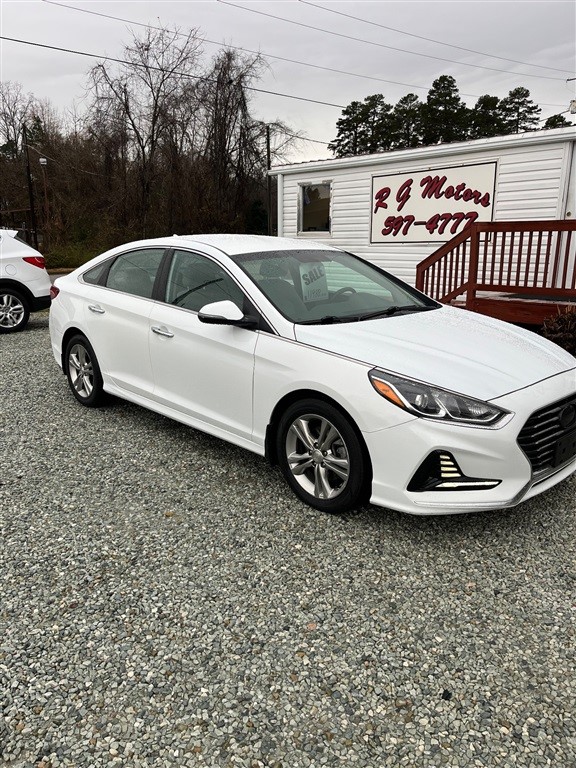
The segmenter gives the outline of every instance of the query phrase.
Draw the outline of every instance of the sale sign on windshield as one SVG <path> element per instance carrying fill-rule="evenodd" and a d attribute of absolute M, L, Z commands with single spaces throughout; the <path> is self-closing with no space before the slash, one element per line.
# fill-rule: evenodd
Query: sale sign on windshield
<path fill-rule="evenodd" d="M 372 177 L 372 204 L 371 243 L 426 242 L 444 242 L 461 233 L 466 226 L 476 221 L 492 221 L 496 168 L 496 162 L 470 165 Z"/>

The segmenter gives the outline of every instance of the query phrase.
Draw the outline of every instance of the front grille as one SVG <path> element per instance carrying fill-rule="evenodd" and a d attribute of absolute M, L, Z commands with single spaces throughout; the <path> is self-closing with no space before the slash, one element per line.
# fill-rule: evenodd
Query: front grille
<path fill-rule="evenodd" d="M 576 395 L 572 395 L 543 408 L 532 414 L 529 418 L 518 436 L 518 443 L 530 461 L 534 475 L 540 473 L 556 466 L 556 451 L 558 440 L 574 431 L 576 423 L 573 422 L 565 426 L 561 423 L 561 416 L 567 406 L 576 406 Z"/>

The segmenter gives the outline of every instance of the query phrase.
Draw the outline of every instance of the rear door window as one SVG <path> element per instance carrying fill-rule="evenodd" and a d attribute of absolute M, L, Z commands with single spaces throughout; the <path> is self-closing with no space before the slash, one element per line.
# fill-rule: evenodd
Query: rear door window
<path fill-rule="evenodd" d="M 109 266 L 109 262 L 105 261 L 82 274 L 82 280 L 87 283 L 96 285 L 101 284 L 103 277 Z"/>
<path fill-rule="evenodd" d="M 106 281 L 106 287 L 129 294 L 146 298 L 151 298 L 156 277 L 165 252 L 164 248 L 151 248 L 127 252 L 117 257 L 110 267 Z"/>

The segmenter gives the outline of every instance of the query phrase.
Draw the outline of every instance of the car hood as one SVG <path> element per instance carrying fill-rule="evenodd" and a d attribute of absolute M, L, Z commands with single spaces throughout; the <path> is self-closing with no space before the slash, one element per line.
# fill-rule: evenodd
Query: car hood
<path fill-rule="evenodd" d="M 450 307 L 442 307 L 434 310 L 352 323 L 325 325 L 295 325 L 295 334 L 298 341 L 396 373 L 484 400 L 493 399 L 574 368 L 576 381 L 576 358 L 556 345 L 533 333 L 481 315 Z"/>

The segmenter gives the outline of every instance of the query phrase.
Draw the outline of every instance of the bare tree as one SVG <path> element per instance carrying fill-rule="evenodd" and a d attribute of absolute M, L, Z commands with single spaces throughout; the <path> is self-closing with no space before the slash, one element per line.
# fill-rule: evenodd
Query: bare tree
<path fill-rule="evenodd" d="M 203 177 L 200 204 L 206 224 L 211 229 L 222 228 L 222 221 L 230 231 L 240 227 L 240 218 L 252 191 L 250 187 L 254 179 L 264 177 L 266 162 L 265 125 L 253 118 L 250 111 L 249 88 L 258 77 L 264 63 L 260 56 L 242 56 L 235 50 L 223 50 L 214 59 L 211 69 L 199 87 L 199 94 L 202 110 L 202 119 L 200 124 Z"/>
<path fill-rule="evenodd" d="M 0 152 L 8 157 L 15 158 L 20 156 L 22 149 L 23 128 L 26 122 L 30 120 L 35 112 L 37 103 L 33 95 L 24 93 L 22 86 L 18 83 L 14 83 L 10 81 L 0 82 Z"/>
<path fill-rule="evenodd" d="M 127 138 L 128 149 L 136 163 L 138 182 L 137 208 L 143 236 L 147 230 L 153 184 L 157 170 L 157 159 L 162 140 L 169 136 L 174 127 L 174 116 L 177 106 L 184 101 L 189 104 L 194 88 L 190 85 L 198 77 L 197 70 L 201 44 L 194 30 L 186 34 L 164 28 L 146 30 L 142 38 L 135 38 L 132 45 L 125 47 L 124 57 L 128 63 L 122 64 L 118 73 L 114 74 L 106 63 L 97 64 L 91 71 L 91 81 L 94 98 L 92 109 L 99 122 L 103 120 L 115 128 L 118 135 Z"/>
<path fill-rule="evenodd" d="M 6 215 L 18 214 L 28 206 L 25 167 L 21 157 L 15 156 L 22 144 L 22 123 L 27 117 L 33 181 L 37 198 L 42 201 L 43 222 L 50 230 L 51 258 L 70 249 L 85 257 L 116 244 L 152 234 L 203 231 L 266 232 L 267 183 L 267 144 L 272 157 L 279 157 L 297 137 L 279 122 L 265 123 L 254 118 L 250 102 L 251 89 L 264 65 L 260 57 L 241 57 L 237 52 L 223 50 L 206 66 L 201 59 L 200 41 L 193 30 L 187 34 L 163 28 L 147 30 L 125 47 L 123 64 L 100 63 L 89 71 L 90 104 L 86 114 L 72 114 L 64 125 L 48 104 L 39 104 L 32 96 L 26 97 L 19 85 L 3 84 L 0 108 L 0 141 L 8 145 L 0 154 L 0 207 Z M 48 158 L 47 166 L 37 164 L 41 154 Z"/>

